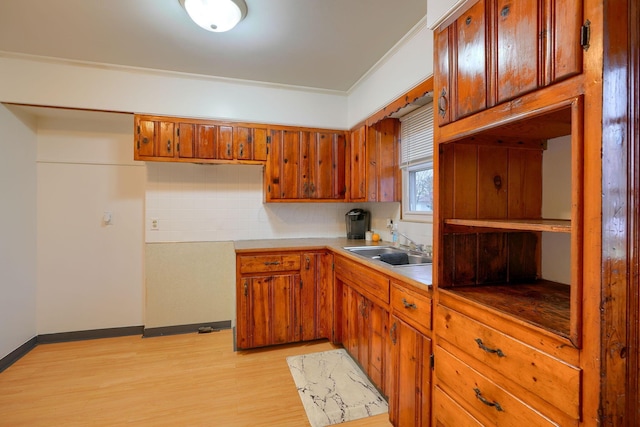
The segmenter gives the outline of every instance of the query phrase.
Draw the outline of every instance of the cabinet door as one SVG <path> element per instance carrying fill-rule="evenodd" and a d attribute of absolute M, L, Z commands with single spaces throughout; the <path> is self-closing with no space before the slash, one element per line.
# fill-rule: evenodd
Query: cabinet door
<path fill-rule="evenodd" d="M 437 30 L 434 34 L 434 97 L 437 101 L 437 116 L 439 127 L 452 121 L 451 112 L 451 85 L 450 64 L 451 56 L 450 45 L 451 47 L 450 37 L 451 27 L 446 27 L 443 29 Z"/>
<path fill-rule="evenodd" d="M 308 154 L 308 178 L 306 183 L 307 187 L 307 197 L 315 199 L 339 199 L 344 198 L 345 192 L 345 144 L 344 135 L 340 133 L 326 132 L 315 132 L 310 135 Z"/>
<path fill-rule="evenodd" d="M 358 293 L 348 286 L 344 284 L 343 289 L 343 314 L 345 321 L 343 328 L 343 343 L 348 352 L 355 358 L 358 359 L 358 320 L 359 318 Z"/>
<path fill-rule="evenodd" d="M 261 128 L 253 128 L 253 136 L 252 140 L 253 150 L 252 159 L 258 161 L 265 161 L 267 158 L 267 129 Z"/>
<path fill-rule="evenodd" d="M 217 153 L 216 142 L 217 132 L 216 126 L 199 124 L 197 125 L 196 142 L 196 157 L 202 159 L 215 159 Z"/>
<path fill-rule="evenodd" d="M 369 127 L 366 144 L 367 160 L 367 189 L 368 201 L 388 202 L 393 201 L 399 201 L 398 180 L 399 169 L 398 160 L 397 144 L 399 128 L 399 121 L 396 119 L 384 119 Z"/>
<path fill-rule="evenodd" d="M 304 280 L 305 274 L 308 274 L 307 263 L 307 257 L 308 255 L 315 264 L 314 278 L 315 284 L 315 315 L 316 313 L 315 322 L 315 338 L 324 338 L 333 339 L 333 322 L 334 310 L 333 306 L 334 292 L 333 269 L 332 271 L 333 259 L 332 253 L 305 253 L 303 256 L 302 275 Z M 306 317 L 301 321 L 306 322 Z M 313 270 L 313 264 L 310 268 Z"/>
<path fill-rule="evenodd" d="M 299 295 L 297 299 L 299 308 L 296 316 L 299 320 L 300 325 L 299 330 L 300 335 L 299 340 L 304 341 L 318 338 L 318 320 L 319 314 L 318 291 L 321 283 L 317 283 L 318 273 L 318 269 L 320 265 L 320 260 L 317 253 L 304 253 L 302 257 L 301 279 L 300 284 Z"/>
<path fill-rule="evenodd" d="M 242 126 L 234 126 L 233 143 L 234 158 L 241 160 L 253 160 L 253 139 L 254 141 L 253 129 L 248 127 Z"/>
<path fill-rule="evenodd" d="M 387 358 L 387 341 L 386 339 L 388 327 L 388 311 L 371 301 L 369 301 L 368 313 L 369 335 L 368 341 L 369 349 L 368 347 L 369 357 L 368 374 L 372 380 L 385 394 L 388 393 L 385 383 L 385 379 L 388 361 Z"/>
<path fill-rule="evenodd" d="M 176 149 L 177 153 L 180 158 L 193 158 L 195 154 L 195 125 L 188 123 L 177 123 L 176 126 Z"/>
<path fill-rule="evenodd" d="M 174 146 L 175 124 L 174 122 L 164 121 L 160 121 L 158 124 L 158 131 L 157 146 L 156 155 L 160 157 L 174 157 Z"/>
<path fill-rule="evenodd" d="M 455 115 L 456 119 L 464 117 L 487 108 L 487 94 L 488 90 L 487 81 L 487 34 L 485 0 L 479 0 L 466 12 L 459 17 L 454 23 L 456 30 L 456 90 Z"/>
<path fill-rule="evenodd" d="M 217 159 L 230 160 L 234 159 L 233 131 L 233 127 L 226 125 L 221 125 L 217 127 L 217 148 L 218 150 Z"/>
<path fill-rule="evenodd" d="M 136 151 L 137 157 L 154 157 L 154 145 L 156 130 L 156 122 L 151 120 L 138 119 L 138 123 L 136 127 L 136 133 L 137 137 L 136 146 Z"/>
<path fill-rule="evenodd" d="M 362 126 L 350 133 L 348 166 L 348 189 L 349 193 L 348 197 L 350 201 L 365 201 L 367 196 L 366 189 L 366 124 Z"/>
<path fill-rule="evenodd" d="M 430 425 L 430 368 L 431 340 L 395 316 L 392 316 L 390 334 L 393 349 L 394 385 L 394 394 L 391 398 L 391 417 L 393 424 L 397 427 Z"/>
<path fill-rule="evenodd" d="M 286 275 L 263 276 L 243 278 L 239 296 L 242 300 L 239 305 L 238 322 L 238 345 L 242 348 L 250 348 L 287 343 L 295 341 L 294 326 L 294 291 L 299 283 L 300 278 L 298 274 Z M 240 333 L 244 332 L 245 339 Z"/>
<path fill-rule="evenodd" d="M 501 103 L 537 89 L 541 80 L 542 60 L 541 37 L 543 21 L 540 0 L 520 0 L 516 2 L 509 0 L 497 0 L 495 13 L 497 34 L 496 41 L 497 56 L 496 79 L 497 102 Z"/>
<path fill-rule="evenodd" d="M 583 19 L 583 0 L 547 0 L 550 4 L 546 10 L 554 10 L 549 16 L 546 24 L 548 29 L 546 38 L 550 61 L 547 74 L 547 84 L 554 83 L 582 72 L 583 56 L 583 50 L 580 39 L 580 32 Z"/>
<path fill-rule="evenodd" d="M 287 199 L 299 199 L 301 194 L 299 177 L 300 173 L 300 144 L 301 132 L 289 130 L 272 130 L 271 137 L 270 149 L 268 157 L 268 163 L 267 190 L 268 200 Z"/>

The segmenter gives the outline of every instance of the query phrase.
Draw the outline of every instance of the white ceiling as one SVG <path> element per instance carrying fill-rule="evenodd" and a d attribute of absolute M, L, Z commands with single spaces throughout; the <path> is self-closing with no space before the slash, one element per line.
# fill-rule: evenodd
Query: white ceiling
<path fill-rule="evenodd" d="M 245 0 L 248 7 L 247 17 L 232 31 L 225 33 L 214 33 L 203 30 L 191 22 L 178 0 L 0 0 L 0 51 L 98 63 L 147 68 L 333 90 L 347 91 L 426 15 L 427 0 Z"/>

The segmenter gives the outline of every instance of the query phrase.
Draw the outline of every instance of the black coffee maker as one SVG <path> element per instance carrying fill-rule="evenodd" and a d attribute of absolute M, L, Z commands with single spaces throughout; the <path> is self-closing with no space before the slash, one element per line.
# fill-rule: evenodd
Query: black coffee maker
<path fill-rule="evenodd" d="M 346 213 L 345 217 L 347 237 L 349 239 L 365 239 L 365 233 L 369 230 L 370 226 L 370 217 L 369 212 L 362 209 L 355 208 Z"/>

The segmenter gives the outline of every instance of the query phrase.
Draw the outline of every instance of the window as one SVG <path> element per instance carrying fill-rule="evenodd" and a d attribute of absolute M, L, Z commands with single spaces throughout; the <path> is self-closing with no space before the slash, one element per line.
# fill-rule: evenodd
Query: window
<path fill-rule="evenodd" d="M 400 165 L 402 170 L 403 200 L 403 220 L 431 221 L 433 208 L 433 104 L 430 103 L 401 118 L 401 158 Z"/>

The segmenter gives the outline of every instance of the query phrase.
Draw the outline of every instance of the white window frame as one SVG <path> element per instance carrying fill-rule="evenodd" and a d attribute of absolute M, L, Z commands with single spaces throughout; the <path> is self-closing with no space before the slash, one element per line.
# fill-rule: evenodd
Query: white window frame
<path fill-rule="evenodd" d="M 402 181 L 402 219 L 406 221 L 433 223 L 433 211 L 412 211 L 410 200 L 411 193 L 410 184 L 410 172 L 430 167 L 433 169 L 433 103 L 429 103 L 401 118 L 401 139 L 400 162 Z"/>

